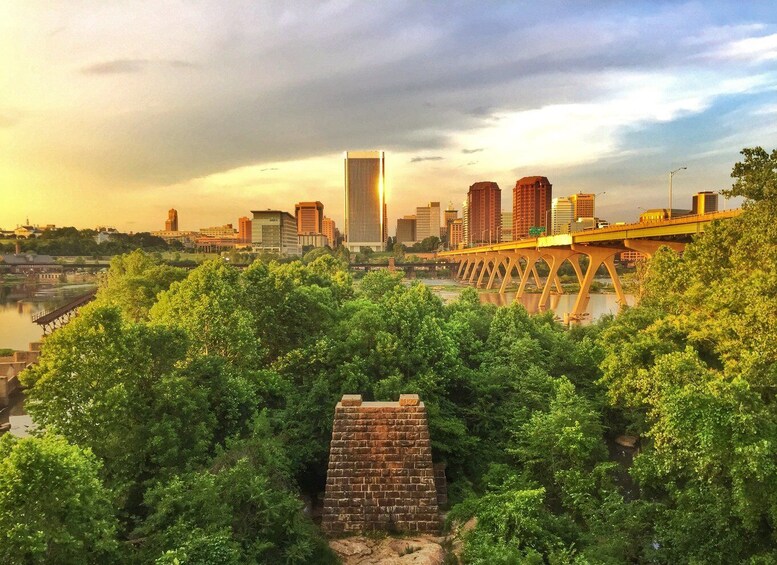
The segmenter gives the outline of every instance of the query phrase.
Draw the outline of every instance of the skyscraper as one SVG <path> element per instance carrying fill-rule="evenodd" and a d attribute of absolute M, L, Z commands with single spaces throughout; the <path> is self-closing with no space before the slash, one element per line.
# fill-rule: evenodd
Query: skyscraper
<path fill-rule="evenodd" d="M 441 217 L 440 216 L 440 202 L 430 202 L 428 206 L 420 207 L 416 207 L 416 216 L 417 220 L 416 227 L 416 235 L 417 241 L 422 241 L 427 238 L 433 236 L 439 239 L 441 235 L 440 230 Z"/>
<path fill-rule="evenodd" d="M 417 219 L 415 215 L 409 215 L 411 216 L 406 216 L 397 220 L 396 235 L 396 242 L 399 243 L 411 245 L 417 241 L 416 235 Z"/>
<path fill-rule="evenodd" d="M 171 232 L 178 232 L 178 214 L 176 209 L 170 209 L 168 212 L 168 218 L 165 223 L 165 231 Z"/>
<path fill-rule="evenodd" d="M 711 191 L 703 191 L 693 195 L 692 206 L 692 214 L 705 214 L 717 211 L 718 209 L 718 194 Z"/>
<path fill-rule="evenodd" d="M 552 195 L 552 186 L 546 177 L 537 176 L 524 177 L 517 181 L 513 191 L 513 238 L 516 240 L 528 237 L 531 228 L 544 228 L 546 234 L 550 231 L 548 226 Z"/>
<path fill-rule="evenodd" d="M 577 193 L 568 197 L 573 206 L 573 222 L 580 218 L 591 218 L 595 217 L 595 194 L 589 193 Z"/>
<path fill-rule="evenodd" d="M 551 212 L 551 223 L 553 235 L 569 233 L 570 229 L 570 223 L 574 220 L 573 216 L 574 208 L 572 201 L 567 197 L 561 197 L 552 199 Z"/>
<path fill-rule="evenodd" d="M 496 182 L 484 181 L 471 184 L 468 194 L 468 216 L 470 244 L 485 244 L 498 242 L 501 230 L 501 190 Z"/>
<path fill-rule="evenodd" d="M 263 211 L 252 211 L 253 216 L 252 225 L 252 248 L 254 252 L 263 252 L 276 253 L 282 255 L 302 255 L 298 237 L 295 218 L 287 212 L 275 210 L 265 210 Z"/>
<path fill-rule="evenodd" d="M 463 236 L 463 231 L 464 221 L 462 218 L 458 218 L 451 221 L 448 226 L 449 232 L 448 236 L 449 238 L 449 250 L 458 249 L 464 241 Z"/>
<path fill-rule="evenodd" d="M 239 225 L 238 234 L 238 238 L 240 243 L 251 243 L 251 220 L 247 217 L 241 217 L 238 221 Z"/>
<path fill-rule="evenodd" d="M 297 222 L 297 231 L 299 235 L 319 234 L 323 233 L 323 212 L 324 206 L 320 201 L 313 202 L 300 202 L 295 205 L 295 214 Z"/>
<path fill-rule="evenodd" d="M 512 234 L 513 224 L 513 216 L 512 212 L 502 212 L 501 217 L 501 225 L 500 242 L 508 242 L 513 240 Z"/>
<path fill-rule="evenodd" d="M 345 154 L 344 164 L 345 180 L 345 232 L 346 244 L 349 250 L 358 252 L 367 247 L 379 252 L 384 249 L 386 228 L 384 224 L 386 213 L 384 190 L 385 172 L 385 155 L 383 151 L 350 151 Z"/>
<path fill-rule="evenodd" d="M 325 216 L 322 221 L 322 232 L 327 238 L 329 242 L 329 246 L 334 249 L 337 245 L 336 226 L 334 220 Z"/>
<path fill-rule="evenodd" d="M 468 202 L 466 199 L 462 204 L 462 242 L 464 246 L 469 246 L 471 242 L 470 243 L 469 224 L 469 207 Z"/>

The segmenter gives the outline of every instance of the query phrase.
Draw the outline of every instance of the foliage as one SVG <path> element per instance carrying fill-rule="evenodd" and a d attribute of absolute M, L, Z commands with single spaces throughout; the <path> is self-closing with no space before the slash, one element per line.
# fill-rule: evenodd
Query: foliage
<path fill-rule="evenodd" d="M 777 305 L 777 217 L 774 156 L 753 148 L 734 169 L 732 194 L 748 198 L 746 209 L 738 218 L 712 224 L 681 255 L 664 248 L 640 274 L 640 305 L 591 326 L 565 329 L 548 313 L 531 317 L 518 303 L 502 308 L 482 304 L 473 288 L 446 304 L 423 284 L 408 284 L 388 270 L 369 272 L 356 286 L 347 270 L 346 251 L 312 250 L 300 261 L 257 260 L 241 272 L 222 259 L 206 262 L 184 276 L 139 252 L 116 259 L 95 303 L 45 341 L 40 363 L 23 374 L 31 415 L 51 433 L 61 434 L 93 463 L 93 474 L 105 483 L 120 525 L 114 537 L 127 562 L 185 563 L 326 562 L 331 557 L 302 510 L 299 493 L 314 499 L 324 487 L 333 409 L 343 393 L 359 393 L 367 400 L 395 400 L 400 393 L 419 393 L 428 411 L 434 460 L 446 463 L 453 523 L 477 516 L 477 526 L 465 538 L 464 561 L 470 563 L 774 563 L 777 486 L 777 334 L 772 317 Z M 639 438 L 639 454 L 633 458 L 614 439 L 625 433 Z M 9 532 L 24 527 L 11 516 Z"/>
<path fill-rule="evenodd" d="M 0 438 L 0 561 L 9 565 L 20 564 L 95 564 L 108 562 L 116 557 L 118 546 L 115 540 L 117 526 L 110 501 L 110 494 L 99 479 L 100 464 L 90 451 L 68 444 L 63 437 L 48 434 L 38 438 L 17 439 L 9 435 Z"/>

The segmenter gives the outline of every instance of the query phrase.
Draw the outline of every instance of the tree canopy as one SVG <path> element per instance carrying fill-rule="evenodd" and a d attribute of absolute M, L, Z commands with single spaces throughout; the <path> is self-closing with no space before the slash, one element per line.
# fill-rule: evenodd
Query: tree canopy
<path fill-rule="evenodd" d="M 744 160 L 734 167 L 731 195 L 747 197 L 747 207 L 737 218 L 713 223 L 680 254 L 664 248 L 653 257 L 643 277 L 639 304 L 587 327 L 565 328 L 549 313 L 530 316 L 518 302 L 501 308 L 481 303 L 474 288 L 445 304 L 430 288 L 385 271 L 372 271 L 354 283 L 342 255 L 314 250 L 298 261 L 258 260 L 242 271 L 223 260 L 210 261 L 187 273 L 161 265 L 141 251 L 115 259 L 94 303 L 45 341 L 40 362 L 23 373 L 29 412 L 46 432 L 41 438 L 0 440 L 0 540 L 12 562 L 243 563 L 328 563 L 333 559 L 304 506 L 314 504 L 325 483 L 333 409 L 343 393 L 360 393 L 365 400 L 395 400 L 400 393 L 419 393 L 428 410 L 434 461 L 447 464 L 452 527 L 477 516 L 477 525 L 463 538 L 465 563 L 777 563 L 777 394 L 777 329 L 772 318 L 777 305 L 777 156 L 759 148 L 743 150 Z M 639 449 L 625 449 L 619 436 L 630 436 Z M 36 506 L 26 491 L 47 502 Z"/>

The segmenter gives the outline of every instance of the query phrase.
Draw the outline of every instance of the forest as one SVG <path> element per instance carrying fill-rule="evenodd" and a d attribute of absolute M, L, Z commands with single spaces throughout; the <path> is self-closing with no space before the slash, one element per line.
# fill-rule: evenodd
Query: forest
<path fill-rule="evenodd" d="M 450 503 L 446 526 L 452 530 L 476 516 L 476 526 L 464 535 L 463 564 L 777 563 L 777 323 L 777 150 L 743 149 L 728 195 L 746 199 L 741 216 L 713 224 L 680 255 L 663 247 L 641 275 L 639 304 L 594 324 L 565 328 L 549 313 L 531 316 L 517 303 L 504 308 L 480 303 L 476 290 L 467 287 L 456 300 L 445 303 L 422 284 L 407 284 L 389 271 L 372 271 L 355 284 L 342 259 L 324 251 L 288 263 L 258 260 L 242 271 L 216 259 L 188 271 L 166 265 L 141 250 L 115 257 L 94 301 L 73 321 L 46 339 L 40 363 L 23 372 L 27 409 L 43 431 L 31 438 L 0 437 L 0 562 L 11 564 L 182 564 L 337 563 L 307 509 L 323 492 L 334 407 L 343 393 L 361 393 L 365 400 L 395 400 L 400 393 L 418 393 L 428 408 L 434 460 L 447 463 Z M 613 457 L 614 439 L 622 434 L 639 438 L 639 452 L 629 465 Z"/>

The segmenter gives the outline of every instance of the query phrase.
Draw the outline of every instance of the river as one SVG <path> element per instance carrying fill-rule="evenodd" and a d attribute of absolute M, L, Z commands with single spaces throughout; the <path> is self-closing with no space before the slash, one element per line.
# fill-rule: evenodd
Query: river
<path fill-rule="evenodd" d="M 612 292 L 591 293 L 586 310 L 587 314 L 583 321 L 595 321 L 605 315 L 618 313 L 620 306 L 616 295 Z M 416 279 L 427 285 L 446 302 L 457 298 L 461 292 L 466 286 L 450 279 Z M 559 319 L 572 311 L 577 297 L 577 293 L 567 293 L 563 294 L 552 294 L 549 298 L 549 307 Z M 507 292 L 503 295 L 493 291 L 478 290 L 481 303 L 490 303 L 502 306 L 512 304 L 516 299 L 516 292 Z M 519 300 L 529 313 L 539 313 L 540 293 L 525 293 Z M 626 294 L 627 305 L 634 305 L 635 297 L 630 294 Z"/>
<path fill-rule="evenodd" d="M 18 350 L 27 350 L 30 342 L 39 341 L 42 336 L 42 328 L 31 321 L 33 314 L 65 304 L 70 299 L 83 294 L 93 288 L 94 284 L 46 284 L 20 282 L 10 284 L 0 285 L 0 348 L 8 348 Z"/>

